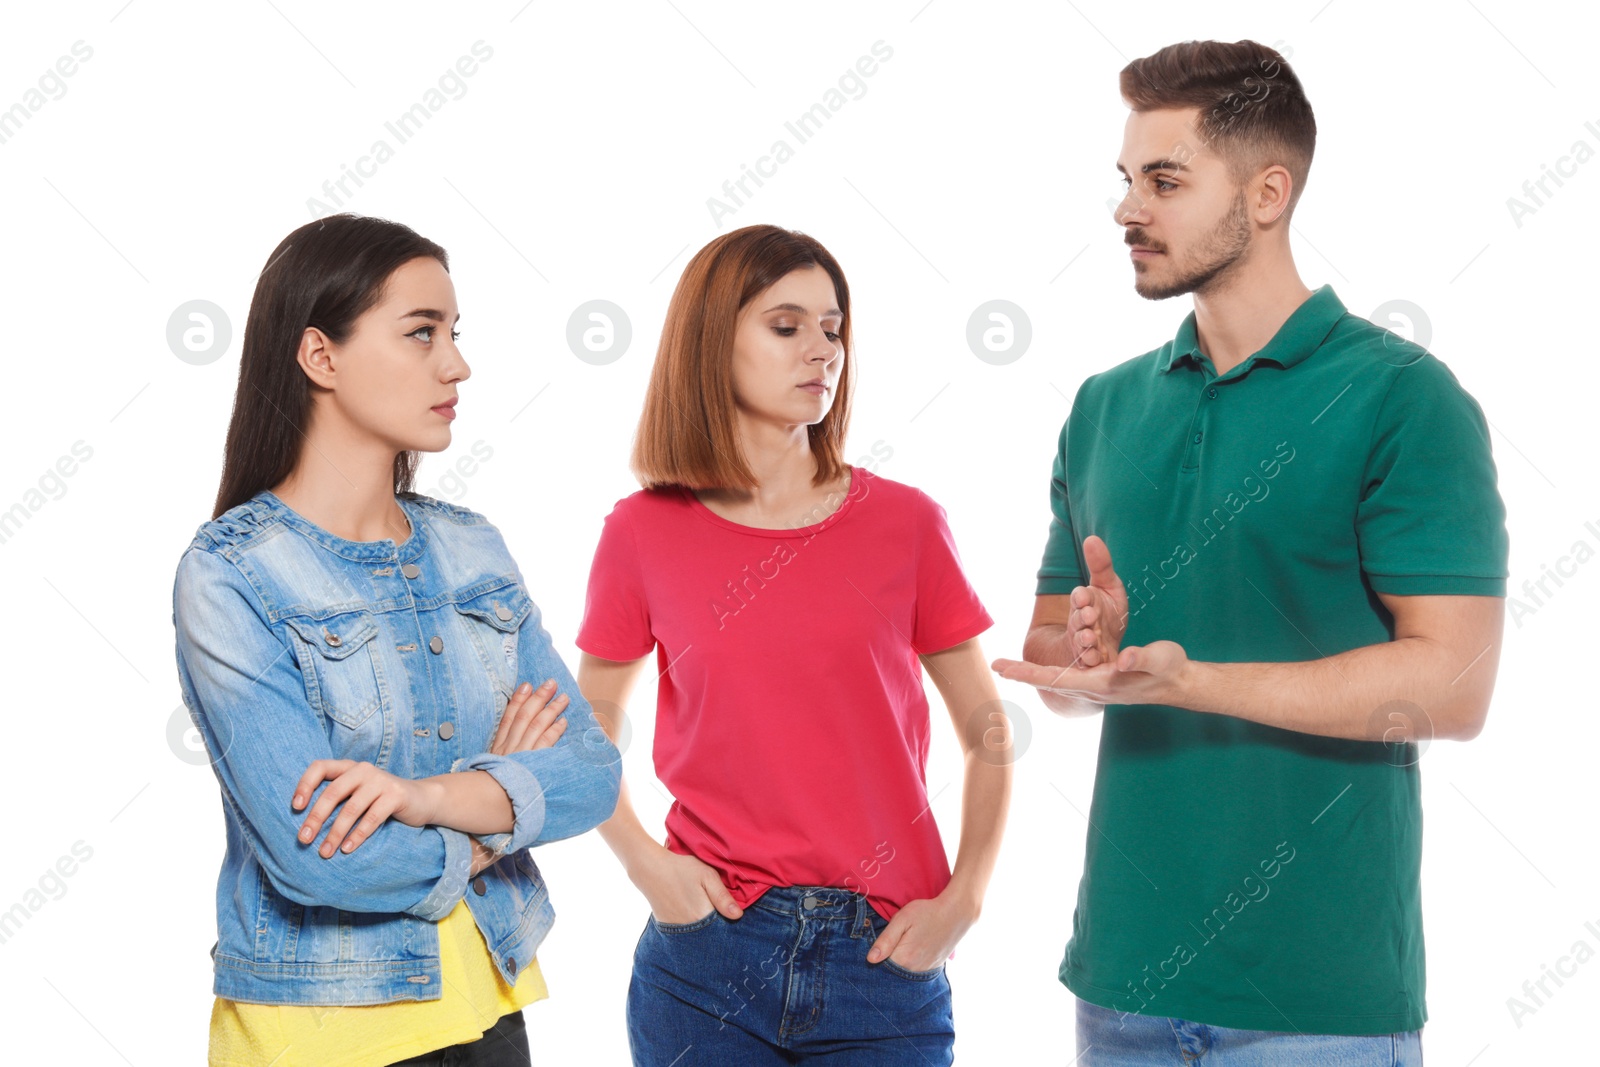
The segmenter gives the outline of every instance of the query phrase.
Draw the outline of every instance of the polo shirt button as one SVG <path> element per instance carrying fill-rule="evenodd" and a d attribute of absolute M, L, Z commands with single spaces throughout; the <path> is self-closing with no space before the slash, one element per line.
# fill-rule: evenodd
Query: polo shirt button
<path fill-rule="evenodd" d="M 442 740 L 448 740 L 453 736 L 454 728 L 451 722 L 447 721 L 440 724 L 438 728 L 438 737 Z"/>
<path fill-rule="evenodd" d="M 402 566 L 401 571 L 405 578 L 410 579 L 415 579 L 421 574 L 420 569 L 417 565 L 408 563 Z"/>
<path fill-rule="evenodd" d="M 1215 387 L 1210 387 L 1207 391 L 1207 395 L 1212 398 L 1215 398 L 1217 395 L 1217 391 Z"/>
<path fill-rule="evenodd" d="M 436 635 L 431 638 L 429 642 L 430 651 L 435 654 L 443 653 L 444 643 L 441 637 Z"/>
<path fill-rule="evenodd" d="M 1195 443 L 1200 443 L 1202 439 L 1202 433 L 1196 433 L 1195 437 L 1194 439 Z M 436 637 L 435 640 L 439 640 Z"/>
<path fill-rule="evenodd" d="M 472 885 L 472 889 L 476 894 L 481 896 L 486 893 L 486 884 L 482 878 L 478 877 L 473 880 Z"/>

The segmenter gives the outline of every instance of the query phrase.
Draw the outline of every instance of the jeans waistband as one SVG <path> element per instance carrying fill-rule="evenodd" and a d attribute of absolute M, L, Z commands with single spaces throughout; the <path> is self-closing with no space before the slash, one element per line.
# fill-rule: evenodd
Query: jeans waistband
<path fill-rule="evenodd" d="M 837 887 L 811 886 L 775 886 L 768 889 L 751 905 L 792 919 L 815 921 L 833 919 L 851 919 L 852 936 L 860 936 L 864 933 L 870 934 L 872 917 L 876 914 L 864 895 Z"/>

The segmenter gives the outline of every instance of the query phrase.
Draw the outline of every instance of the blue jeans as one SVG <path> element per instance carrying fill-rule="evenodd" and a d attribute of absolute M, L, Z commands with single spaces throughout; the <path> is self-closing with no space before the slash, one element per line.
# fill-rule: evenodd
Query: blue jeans
<path fill-rule="evenodd" d="M 832 887 L 773 887 L 733 921 L 716 912 L 688 924 L 661 923 L 651 915 L 637 945 L 627 1003 L 628 1035 L 635 1067 L 694 1067 L 700 1065 L 758 1067 L 823 1059 L 832 1067 L 915 1065 L 921 1067 L 952 1064 L 954 1037 L 950 985 L 943 966 L 915 973 L 887 960 L 869 965 L 866 953 L 887 924 L 859 893 Z"/>
<path fill-rule="evenodd" d="M 1289 1063 L 1301 1067 L 1420 1067 L 1422 1061 L 1420 1030 L 1372 1036 L 1349 1036 L 1237 1029 L 1203 1024 L 1180 1019 L 1118 1012 L 1078 999 L 1076 1013 L 1077 1057 L 1074 1067 L 1141 1067 L 1152 1064 L 1170 1064 L 1179 1067 L 1275 1067 Z"/>

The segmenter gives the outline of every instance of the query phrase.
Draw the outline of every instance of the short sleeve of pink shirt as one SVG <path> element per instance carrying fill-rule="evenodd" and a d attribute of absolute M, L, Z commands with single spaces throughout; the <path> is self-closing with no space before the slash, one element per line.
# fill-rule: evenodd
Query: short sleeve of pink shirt
<path fill-rule="evenodd" d="M 936 896 L 949 881 L 949 865 L 937 827 L 928 811 L 926 772 L 931 723 L 918 655 L 941 651 L 983 633 L 993 622 L 963 573 L 944 509 L 921 491 L 855 466 L 846 498 L 833 513 L 815 524 L 778 531 L 744 526 L 718 516 L 686 490 L 642 490 L 620 501 L 607 517 L 591 570 L 578 648 L 601 658 L 628 661 L 656 650 L 659 676 L 653 755 L 657 775 L 674 797 L 666 822 L 668 849 L 697 857 L 718 870 L 734 899 L 746 907 L 773 885 L 824 885 L 860 891 L 886 919 L 910 900 Z"/>

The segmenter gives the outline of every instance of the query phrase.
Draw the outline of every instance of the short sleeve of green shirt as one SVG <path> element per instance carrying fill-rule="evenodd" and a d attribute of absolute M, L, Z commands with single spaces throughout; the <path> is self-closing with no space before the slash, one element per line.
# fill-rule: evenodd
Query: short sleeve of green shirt
<path fill-rule="evenodd" d="M 1356 529 L 1362 569 L 1376 592 L 1394 595 L 1505 595 L 1508 541 L 1487 423 L 1479 404 L 1463 390 L 1450 368 L 1429 353 L 1397 372 L 1375 418 L 1356 515 Z"/>
<path fill-rule="evenodd" d="M 1069 421 L 1063 424 L 1053 465 L 1050 493 L 1051 519 L 1042 564 L 1037 574 L 1036 595 L 1067 594 L 1076 586 L 1086 584 L 1086 568 L 1081 558 L 1081 541 L 1077 535 L 1071 512 L 1067 475 L 1067 447 Z"/>

